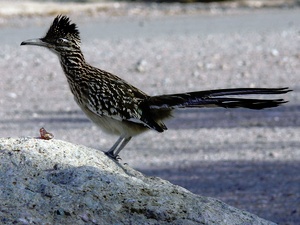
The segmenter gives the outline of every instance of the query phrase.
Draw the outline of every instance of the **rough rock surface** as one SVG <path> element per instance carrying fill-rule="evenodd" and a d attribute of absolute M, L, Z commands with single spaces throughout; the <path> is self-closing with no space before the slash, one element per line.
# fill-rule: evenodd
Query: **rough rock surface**
<path fill-rule="evenodd" d="M 0 224 L 187 224 L 274 224 L 244 211 L 239 210 L 213 198 L 198 196 L 178 186 L 156 177 L 147 177 L 125 165 L 113 161 L 107 158 L 101 151 L 57 140 L 43 140 L 35 138 L 1 138 L 0 143 Z"/>

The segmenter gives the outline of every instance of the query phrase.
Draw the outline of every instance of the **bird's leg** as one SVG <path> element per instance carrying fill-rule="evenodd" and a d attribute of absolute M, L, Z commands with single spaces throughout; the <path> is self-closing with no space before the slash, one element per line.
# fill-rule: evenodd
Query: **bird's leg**
<path fill-rule="evenodd" d="M 115 160 L 119 159 L 118 158 L 118 155 L 119 153 L 126 145 L 131 139 L 133 137 L 124 137 L 123 135 L 119 137 L 119 138 L 113 146 L 106 152 L 105 153 L 106 155 Z"/>
<path fill-rule="evenodd" d="M 126 138 L 124 136 L 120 136 L 113 146 L 107 151 L 105 153 L 106 155 L 112 158 L 115 158 L 114 153 L 114 152 L 117 147 L 122 141 L 122 140 Z"/>
<path fill-rule="evenodd" d="M 114 154 L 116 157 L 117 157 L 119 153 L 127 144 L 131 139 L 133 137 L 127 137 L 123 139 L 123 140 L 117 149 L 115 149 Z"/>

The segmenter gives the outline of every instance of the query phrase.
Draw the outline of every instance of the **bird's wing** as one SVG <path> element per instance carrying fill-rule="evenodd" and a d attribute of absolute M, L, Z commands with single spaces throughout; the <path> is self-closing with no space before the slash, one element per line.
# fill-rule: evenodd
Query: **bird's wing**
<path fill-rule="evenodd" d="M 143 104 L 144 100 L 149 97 L 144 93 L 138 89 L 124 81 L 120 79 L 113 79 L 104 79 L 99 82 L 99 80 L 89 80 L 89 84 L 84 89 L 84 85 L 82 85 L 83 89 L 84 103 L 89 110 L 95 114 L 99 116 L 104 116 L 112 118 L 116 120 L 123 121 L 128 121 L 139 124 L 158 131 L 161 132 L 166 129 L 165 125 L 161 122 L 157 122 L 153 119 L 151 115 L 150 110 L 145 110 Z"/>

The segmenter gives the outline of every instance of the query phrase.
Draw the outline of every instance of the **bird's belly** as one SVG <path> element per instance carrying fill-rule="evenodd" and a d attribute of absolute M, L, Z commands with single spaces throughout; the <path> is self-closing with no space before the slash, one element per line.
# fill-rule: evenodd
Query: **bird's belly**
<path fill-rule="evenodd" d="M 105 132 L 110 134 L 119 135 L 124 135 L 130 137 L 135 136 L 145 131 L 149 130 L 150 129 L 146 127 L 141 124 L 135 123 L 129 121 L 125 121 L 117 120 L 113 118 L 106 116 L 100 116 L 94 113 L 87 108 L 83 106 L 79 105 L 83 111 L 92 122 L 93 122 Z"/>

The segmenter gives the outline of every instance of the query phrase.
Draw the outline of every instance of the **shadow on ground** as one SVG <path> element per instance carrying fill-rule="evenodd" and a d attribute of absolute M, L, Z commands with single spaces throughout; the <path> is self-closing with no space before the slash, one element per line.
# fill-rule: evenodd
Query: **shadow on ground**
<path fill-rule="evenodd" d="M 199 109 L 191 109 L 177 110 L 174 114 L 174 118 L 167 122 L 169 129 L 176 129 L 180 130 L 184 129 L 217 128 L 223 128 L 246 127 L 256 126 L 273 127 L 293 127 L 300 126 L 300 105 L 286 105 L 281 107 L 261 110 L 237 109 L 225 109 L 221 108 L 205 109 L 207 108 Z M 17 123 L 21 126 L 28 124 L 33 124 L 42 122 L 46 124 L 51 124 L 53 128 L 56 126 L 61 127 L 66 125 L 66 127 L 79 126 L 83 126 L 90 123 L 89 119 L 79 110 L 75 110 L 71 111 L 16 111 L 9 113 L 11 114 L 10 118 L 0 119 L 0 130 L 2 125 L 7 125 Z"/>
<path fill-rule="evenodd" d="M 217 198 L 232 206 L 248 211 L 268 220 L 281 224 L 300 224 L 300 188 L 299 184 L 300 180 L 300 161 L 284 162 L 276 162 L 223 161 L 219 162 L 197 162 L 197 164 L 191 164 L 183 166 L 179 168 L 173 168 L 169 166 L 167 168 L 137 169 L 149 176 L 158 176 L 180 186 L 184 187 L 194 193 L 199 195 Z M 279 214 L 281 208 L 285 208 L 285 214 Z"/>

